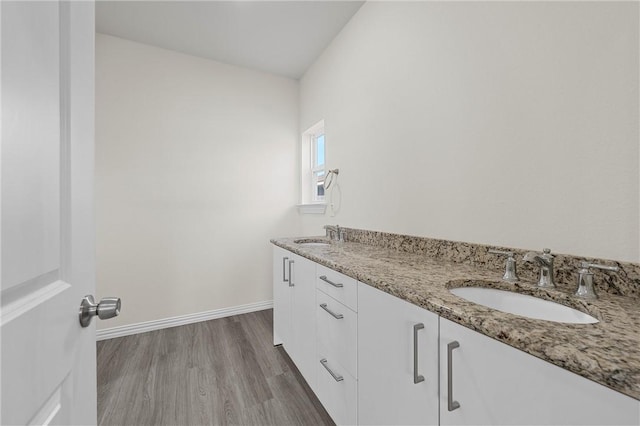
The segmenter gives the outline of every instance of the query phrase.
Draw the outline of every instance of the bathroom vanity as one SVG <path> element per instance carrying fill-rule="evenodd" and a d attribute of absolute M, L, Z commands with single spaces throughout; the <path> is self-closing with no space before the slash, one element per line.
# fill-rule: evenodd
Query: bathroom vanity
<path fill-rule="evenodd" d="M 484 246 L 346 229 L 346 243 L 322 239 L 274 239 L 274 345 L 281 343 L 336 424 L 582 424 L 640 424 L 640 288 L 636 288 L 639 265 L 619 263 L 622 279 L 603 271 L 595 276 L 600 298 L 590 301 L 571 297 L 572 273 L 579 259 L 568 256 L 556 257 L 558 289 L 537 289 L 535 268 L 521 267 L 519 283 L 501 281 L 504 259 L 491 256 Z M 595 324 L 568 324 L 513 315 L 470 302 L 451 293 L 450 289 L 470 286 L 491 288 L 524 293 L 574 308 L 597 319 Z"/>

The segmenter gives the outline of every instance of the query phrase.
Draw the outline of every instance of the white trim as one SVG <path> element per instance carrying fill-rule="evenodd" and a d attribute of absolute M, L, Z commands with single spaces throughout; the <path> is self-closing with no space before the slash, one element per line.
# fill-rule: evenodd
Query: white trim
<path fill-rule="evenodd" d="M 56 296 L 71 287 L 71 285 L 60 280 L 54 282 L 47 285 L 16 300 L 9 303 L 2 308 L 2 312 L 0 316 L 0 326 L 4 326 L 13 320 L 20 317 L 30 310 L 36 308 L 40 305 Z M 45 277 L 50 274 L 44 274 Z M 57 273 L 57 270 L 53 272 Z"/>
<path fill-rule="evenodd" d="M 215 319 L 273 308 L 273 300 L 254 303 L 219 309 L 197 313 L 184 315 L 162 319 L 97 330 L 96 337 L 97 341 L 152 331 Z"/>
<path fill-rule="evenodd" d="M 56 389 L 54 393 L 47 401 L 39 411 L 29 423 L 29 425 L 40 425 L 47 426 L 52 423 L 61 408 L 61 386 Z"/>
<path fill-rule="evenodd" d="M 60 258 L 60 279 L 64 281 L 70 281 L 72 257 L 71 239 L 72 235 L 72 190 L 71 121 L 72 112 L 71 99 L 71 15 L 71 4 L 65 1 L 59 3 L 59 67 L 60 71 L 59 80 L 60 141 L 60 183 L 60 226 L 59 230 Z M 74 158 L 73 167 L 77 160 Z M 79 107 L 73 105 L 74 109 Z"/>
<path fill-rule="evenodd" d="M 324 119 L 318 122 L 309 128 L 303 133 L 308 134 L 314 134 L 320 132 L 324 133 L 324 128 L 325 126 Z"/>
<path fill-rule="evenodd" d="M 312 204 L 301 204 L 297 205 L 298 211 L 301 214 L 325 214 L 326 208 L 326 204 L 324 203 L 314 203 Z"/>

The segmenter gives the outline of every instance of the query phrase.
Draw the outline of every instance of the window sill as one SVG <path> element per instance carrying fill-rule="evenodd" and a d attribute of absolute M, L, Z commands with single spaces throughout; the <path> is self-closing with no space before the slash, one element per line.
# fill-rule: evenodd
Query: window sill
<path fill-rule="evenodd" d="M 301 204 L 297 205 L 298 210 L 299 214 L 325 214 L 327 204 L 323 203 L 314 203 L 312 204 Z"/>

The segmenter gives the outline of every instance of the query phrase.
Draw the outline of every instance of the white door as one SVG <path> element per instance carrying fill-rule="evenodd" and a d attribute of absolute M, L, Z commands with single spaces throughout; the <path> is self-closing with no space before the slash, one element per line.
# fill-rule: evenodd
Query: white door
<path fill-rule="evenodd" d="M 80 327 L 78 313 L 81 299 L 94 291 L 93 155 L 94 131 L 94 6 L 92 2 L 22 1 L 1 1 L 0 5 L 1 25 L 1 215 L 1 399 L 0 424 L 96 424 L 96 362 L 95 323 L 86 328 Z"/>

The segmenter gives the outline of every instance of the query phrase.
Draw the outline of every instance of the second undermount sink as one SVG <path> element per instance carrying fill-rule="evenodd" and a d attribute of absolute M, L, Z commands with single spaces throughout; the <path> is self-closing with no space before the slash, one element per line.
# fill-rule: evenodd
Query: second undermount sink
<path fill-rule="evenodd" d="M 325 247 L 330 245 L 329 241 L 319 239 L 303 238 L 305 239 L 300 239 L 294 240 L 294 243 L 299 244 L 304 246 L 308 246 Z"/>
<path fill-rule="evenodd" d="M 468 301 L 475 303 L 504 312 L 535 319 L 564 323 L 585 324 L 591 324 L 599 322 L 596 318 L 573 308 L 550 301 L 524 294 L 490 288 L 478 287 L 460 287 L 450 289 L 450 292 Z"/>

